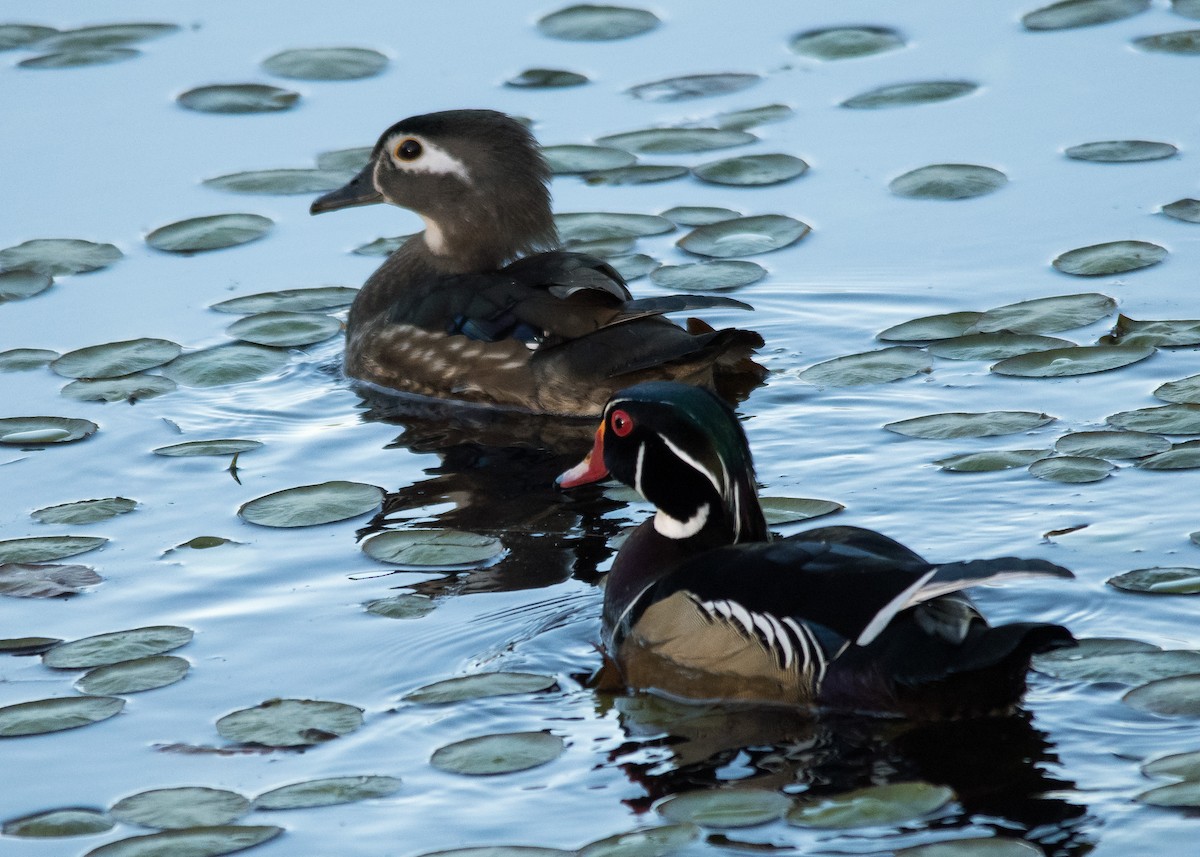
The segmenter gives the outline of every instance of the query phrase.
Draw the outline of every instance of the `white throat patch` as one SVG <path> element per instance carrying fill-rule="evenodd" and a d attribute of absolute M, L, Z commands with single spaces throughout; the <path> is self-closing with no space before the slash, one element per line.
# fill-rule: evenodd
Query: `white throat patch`
<path fill-rule="evenodd" d="M 421 214 L 421 218 L 425 224 L 424 237 L 424 241 L 430 251 L 436 255 L 444 255 L 446 251 L 446 244 L 445 239 L 440 227 L 437 222 Z"/>
<path fill-rule="evenodd" d="M 668 515 L 661 509 L 657 510 L 653 520 L 655 529 L 659 534 L 671 539 L 684 539 L 695 535 L 701 531 L 707 522 L 710 512 L 710 505 L 705 502 L 692 517 L 685 521 L 681 521 Z"/>

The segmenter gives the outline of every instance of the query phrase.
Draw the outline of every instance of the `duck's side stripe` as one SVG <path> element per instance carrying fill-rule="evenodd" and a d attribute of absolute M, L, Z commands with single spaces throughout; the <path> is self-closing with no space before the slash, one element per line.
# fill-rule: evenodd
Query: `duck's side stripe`
<path fill-rule="evenodd" d="M 829 659 L 810 628 L 805 624 L 790 617 L 779 618 L 771 614 L 751 611 L 740 603 L 727 599 L 702 601 L 693 596 L 692 600 L 710 621 L 721 621 L 738 626 L 748 638 L 756 639 L 773 658 L 781 670 L 797 673 L 805 677 L 814 689 L 819 687 L 827 670 Z"/>

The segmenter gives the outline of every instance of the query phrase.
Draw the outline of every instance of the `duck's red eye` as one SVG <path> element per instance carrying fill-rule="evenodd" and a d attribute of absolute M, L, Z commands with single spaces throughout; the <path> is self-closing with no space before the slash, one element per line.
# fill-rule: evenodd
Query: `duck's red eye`
<path fill-rule="evenodd" d="M 610 424 L 614 433 L 619 437 L 625 437 L 631 432 L 634 426 L 632 418 L 623 410 L 615 410 L 610 417 Z"/>

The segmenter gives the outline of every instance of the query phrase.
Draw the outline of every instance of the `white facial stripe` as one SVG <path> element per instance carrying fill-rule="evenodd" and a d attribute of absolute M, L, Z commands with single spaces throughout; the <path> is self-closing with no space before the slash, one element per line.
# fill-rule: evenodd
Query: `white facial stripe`
<path fill-rule="evenodd" d="M 464 163 L 433 143 L 415 135 L 397 135 L 389 140 L 387 150 L 393 166 L 406 172 L 454 175 L 470 184 L 471 179 L 469 171 Z M 416 140 L 421 146 L 422 152 L 418 157 L 410 161 L 401 160 L 395 156 L 395 148 L 406 139 Z"/>
<path fill-rule="evenodd" d="M 719 496 L 724 496 L 723 488 L 719 481 L 718 477 L 706 468 L 699 462 L 674 443 L 665 435 L 659 434 L 658 436 L 664 443 L 678 458 L 694 468 L 712 483 Z"/>
<path fill-rule="evenodd" d="M 659 534 L 672 539 L 685 539 L 697 534 L 706 524 L 710 510 L 709 504 L 704 503 L 688 521 L 681 521 L 668 515 L 660 509 L 656 511 L 654 519 L 654 528 Z"/>
<path fill-rule="evenodd" d="M 645 497 L 642 486 L 642 478 L 646 445 L 643 441 L 639 446 L 635 469 L 635 481 L 634 488 L 641 496 Z"/>

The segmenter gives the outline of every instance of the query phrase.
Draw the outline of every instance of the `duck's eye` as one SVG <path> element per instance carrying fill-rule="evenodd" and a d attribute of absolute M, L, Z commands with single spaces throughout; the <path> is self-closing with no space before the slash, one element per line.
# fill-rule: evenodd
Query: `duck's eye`
<path fill-rule="evenodd" d="M 412 161 L 421 156 L 423 150 L 420 142 L 414 139 L 409 138 L 404 140 L 396 146 L 394 152 L 397 159 L 403 161 Z"/>
<path fill-rule="evenodd" d="M 619 437 L 626 437 L 633 429 L 634 423 L 631 417 L 624 410 L 615 410 L 610 417 L 610 424 L 614 433 Z"/>

